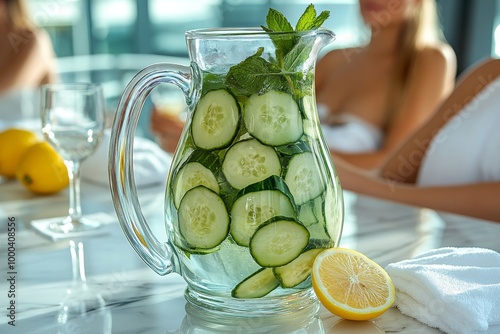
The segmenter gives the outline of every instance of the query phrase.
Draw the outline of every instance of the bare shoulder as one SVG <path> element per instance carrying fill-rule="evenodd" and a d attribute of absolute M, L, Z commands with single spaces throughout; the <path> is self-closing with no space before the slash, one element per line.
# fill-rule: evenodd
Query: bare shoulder
<path fill-rule="evenodd" d="M 24 57 L 29 57 L 31 56 L 38 57 L 41 55 L 49 54 L 53 50 L 51 41 L 50 37 L 46 31 L 42 30 L 33 30 L 29 30 L 17 31 L 11 34 L 10 43 L 15 52 L 17 56 Z"/>
<path fill-rule="evenodd" d="M 431 60 L 435 60 L 444 59 L 449 61 L 453 61 L 457 58 L 453 49 L 449 44 L 445 43 L 440 43 L 435 45 L 429 45 L 422 48 L 419 53 L 421 56 L 427 58 Z"/>
<path fill-rule="evenodd" d="M 341 49 L 336 49 L 329 52 L 322 57 L 317 65 L 325 69 L 333 69 L 348 63 L 352 60 L 352 57 L 359 53 L 360 48 L 345 48 Z"/>
<path fill-rule="evenodd" d="M 39 48 L 41 49 L 41 51 L 47 54 L 52 54 L 53 52 L 53 46 L 50 35 L 44 30 L 40 29 L 35 32 L 35 38 Z"/>
<path fill-rule="evenodd" d="M 418 64 L 420 69 L 425 70 L 435 71 L 440 69 L 450 73 L 454 77 L 456 73 L 456 56 L 454 51 L 450 45 L 443 43 L 437 45 L 427 46 L 418 50 L 416 60 Z"/>

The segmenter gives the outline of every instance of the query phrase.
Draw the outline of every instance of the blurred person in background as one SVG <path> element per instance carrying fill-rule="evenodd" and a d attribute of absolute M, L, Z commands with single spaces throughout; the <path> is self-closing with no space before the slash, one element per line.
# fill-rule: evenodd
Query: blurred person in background
<path fill-rule="evenodd" d="M 473 66 L 460 77 L 454 90 L 427 122 L 388 156 L 386 161 L 377 168 L 369 170 L 354 166 L 344 159 L 337 157 L 335 163 L 343 188 L 370 196 L 451 213 L 500 222 L 500 133 L 497 128 L 500 123 L 500 59 L 488 59 Z"/>
<path fill-rule="evenodd" d="M 324 133 L 332 153 L 341 157 L 357 166 L 367 168 L 375 166 L 402 141 L 408 137 L 430 117 L 438 105 L 454 87 L 456 72 L 456 59 L 454 51 L 445 41 L 440 30 L 435 0 L 359 0 L 360 14 L 371 31 L 369 43 L 361 47 L 333 50 L 319 60 L 316 69 L 316 96 Z M 157 109 L 153 109 L 151 120 L 151 129 L 161 146 L 169 152 L 173 152 L 184 124 L 176 117 L 161 113 Z"/>
<path fill-rule="evenodd" d="M 318 61 L 316 72 L 316 94 L 320 118 L 325 137 L 334 157 L 338 156 L 358 167 L 367 168 L 376 166 L 396 147 L 431 117 L 439 104 L 453 90 L 456 73 L 456 58 L 452 47 L 443 39 L 439 24 L 435 0 L 359 0 L 360 14 L 370 30 L 370 40 L 365 46 L 334 50 L 328 53 Z"/>
<path fill-rule="evenodd" d="M 0 95 L 12 91 L 28 88 L 36 88 L 43 84 L 51 83 L 57 80 L 55 58 L 55 54 L 50 37 L 47 32 L 35 26 L 30 17 L 26 2 L 23 0 L 0 0 Z"/>

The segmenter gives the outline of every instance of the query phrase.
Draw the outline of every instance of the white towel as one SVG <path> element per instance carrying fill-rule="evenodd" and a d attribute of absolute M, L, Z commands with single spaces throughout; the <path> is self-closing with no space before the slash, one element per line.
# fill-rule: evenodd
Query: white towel
<path fill-rule="evenodd" d="M 370 152 L 378 149 L 380 146 L 383 139 L 383 132 L 378 128 L 355 115 L 347 113 L 344 113 L 338 116 L 344 123 L 332 126 L 322 122 L 321 127 L 324 137 L 330 149 L 353 153 Z M 318 103 L 317 110 L 321 121 L 329 114 L 326 106 Z"/>
<path fill-rule="evenodd" d="M 412 317 L 429 326 L 437 328 L 449 334 L 467 334 L 500 333 L 500 253 L 491 250 L 479 248 L 471 248 L 445 247 L 426 252 L 412 259 L 390 264 L 385 268 L 391 277 L 396 288 L 396 299 L 395 304 L 402 313 Z"/>
<path fill-rule="evenodd" d="M 135 182 L 137 187 L 143 187 L 161 184 L 166 182 L 167 177 L 172 160 L 171 155 L 162 149 L 155 143 L 148 139 L 140 137 L 134 137 L 133 161 Z M 102 142 L 96 151 L 83 162 L 81 172 L 82 180 L 85 180 L 104 185 L 109 185 L 108 170 L 108 155 L 110 140 L 110 131 L 106 129 Z"/>

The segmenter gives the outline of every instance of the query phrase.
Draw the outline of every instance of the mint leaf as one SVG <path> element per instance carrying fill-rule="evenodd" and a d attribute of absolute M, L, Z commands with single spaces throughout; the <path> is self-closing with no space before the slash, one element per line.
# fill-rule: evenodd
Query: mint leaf
<path fill-rule="evenodd" d="M 319 16 L 316 16 L 316 11 L 313 4 L 310 4 L 299 19 L 296 26 L 296 31 L 304 31 L 316 29 L 320 27 L 328 18 L 330 14 L 329 10 L 321 12 Z"/>
<path fill-rule="evenodd" d="M 226 77 L 225 85 L 230 92 L 237 96 L 249 96 L 257 93 L 261 94 L 270 89 L 282 89 L 285 84 L 279 68 L 278 68 L 273 64 L 261 57 L 264 50 L 261 46 L 255 54 L 247 58 L 238 64 L 231 67 Z"/>
<path fill-rule="evenodd" d="M 328 11 L 324 11 L 320 13 L 320 14 L 315 20 L 312 28 L 310 29 L 315 29 L 321 27 L 325 21 L 329 18 L 330 14 L 330 12 Z"/>
<path fill-rule="evenodd" d="M 273 31 L 278 32 L 293 32 L 293 28 L 289 21 L 286 18 L 282 13 L 272 8 L 270 8 L 266 17 L 267 28 Z"/>
<path fill-rule="evenodd" d="M 313 22 L 315 21 L 316 17 L 316 11 L 313 5 L 311 4 L 310 4 L 299 19 L 296 25 L 296 31 L 303 31 L 310 30 Z"/>
<path fill-rule="evenodd" d="M 293 48 L 294 42 L 293 38 L 289 35 L 285 34 L 282 35 L 278 34 L 271 34 L 274 32 L 293 32 L 294 30 L 290 23 L 282 13 L 272 8 L 270 8 L 266 17 L 267 27 L 261 26 L 264 31 L 270 33 L 270 37 L 274 44 L 276 48 L 276 58 L 279 64 L 281 63 L 284 56 L 287 52 Z"/>
<path fill-rule="evenodd" d="M 303 72 L 302 66 L 309 56 L 313 46 L 309 40 L 303 41 L 305 40 L 300 40 L 298 44 L 295 45 L 293 49 L 288 52 L 284 58 L 283 67 L 286 72 Z"/>
<path fill-rule="evenodd" d="M 220 89 L 225 87 L 225 77 L 219 74 L 209 73 L 210 72 L 205 72 L 203 76 L 202 90 L 201 95 L 205 95 L 208 91 Z"/>

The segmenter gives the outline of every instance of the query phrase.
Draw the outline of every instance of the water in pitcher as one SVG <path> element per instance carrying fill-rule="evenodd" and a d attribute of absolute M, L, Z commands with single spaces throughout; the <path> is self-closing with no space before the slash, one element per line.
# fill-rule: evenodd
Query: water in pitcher
<path fill-rule="evenodd" d="M 316 156 L 326 154 L 320 141 L 314 105 L 311 101 L 310 87 L 300 87 L 301 91 L 293 97 L 288 87 L 247 97 L 230 94 L 224 89 L 226 74 L 204 73 L 202 98 L 194 109 L 194 113 L 201 113 L 206 106 L 205 117 L 192 116 L 191 123 L 185 124 L 192 130 L 186 132 L 185 144 L 177 155 L 167 196 L 167 229 L 174 235 L 173 244 L 177 250 L 186 280 L 200 289 L 226 296 L 238 296 L 238 289 L 246 280 L 256 275 L 263 275 L 260 279 L 269 280 L 265 295 L 272 297 L 311 287 L 310 277 L 301 273 L 309 272 L 315 255 L 322 249 L 334 246 L 334 240 L 338 240 L 343 215 L 337 201 L 338 193 L 332 181 L 334 177 Z M 285 255 L 294 251 L 304 257 L 303 262 L 291 272 L 301 280 L 287 286 L 272 278 L 283 268 L 284 275 L 290 275 L 286 270 L 293 266 Z M 223 217 L 207 217 L 203 212 L 205 204 L 207 216 L 216 205 L 219 200 Z M 196 138 L 199 127 L 197 122 L 208 125 L 210 130 Z M 201 187 L 211 198 L 201 205 L 206 195 L 195 196 L 196 187 Z M 214 223 L 206 224 L 211 219 L 221 219 L 220 233 L 213 230 Z M 189 208 L 189 212 L 200 212 L 199 216 L 182 216 L 183 207 Z M 308 73 L 286 73 L 291 77 L 305 77 Z M 235 110 L 233 118 L 225 119 L 221 114 L 228 115 L 231 108 Z M 210 136 L 215 137 L 214 141 L 224 138 L 210 147 Z M 202 236 L 201 241 L 190 235 L 194 231 Z M 261 227 L 266 224 L 275 225 L 265 230 Z M 268 252 L 274 253 L 273 259 L 267 259 Z M 212 248 L 209 239 L 214 239 Z M 219 136 L 218 131 L 226 132 Z M 258 115 L 247 115 L 254 112 Z"/>

